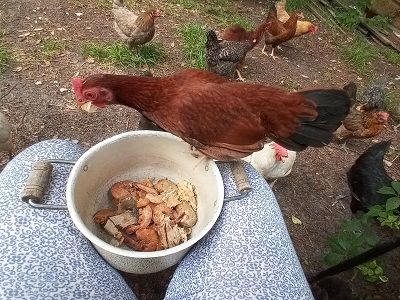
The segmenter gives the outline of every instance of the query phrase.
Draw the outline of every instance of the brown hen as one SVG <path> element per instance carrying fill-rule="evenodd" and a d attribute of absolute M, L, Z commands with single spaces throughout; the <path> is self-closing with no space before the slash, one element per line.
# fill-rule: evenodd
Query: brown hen
<path fill-rule="evenodd" d="M 262 50 L 262 54 L 269 55 L 264 51 L 267 45 L 272 45 L 272 51 L 270 55 L 275 61 L 276 57 L 274 55 L 274 49 L 284 42 L 288 41 L 294 37 L 296 32 L 298 17 L 297 13 L 291 15 L 289 19 L 284 23 L 280 21 L 277 17 L 276 7 L 271 7 L 268 15 L 267 20 L 270 24 L 268 28 L 265 32 L 265 44 Z"/>
<path fill-rule="evenodd" d="M 134 108 L 163 129 L 181 138 L 207 156 L 215 159 L 226 160 L 242 158 L 263 148 L 265 140 L 269 137 L 287 149 L 296 151 L 303 150 L 308 146 L 321 147 L 329 143 L 333 137 L 332 133 L 339 127 L 349 110 L 350 100 L 346 92 L 341 89 L 320 89 L 291 93 L 280 89 L 259 84 L 239 83 L 231 82 L 220 76 L 205 70 L 183 70 L 170 76 L 162 77 L 146 77 L 122 75 L 100 74 L 90 76 L 84 80 L 77 78 L 73 79 L 73 87 L 79 105 L 93 105 L 97 107 L 105 107 L 110 104 L 120 104 Z"/>
<path fill-rule="evenodd" d="M 113 0 L 113 6 L 112 13 L 114 17 L 114 29 L 124 42 L 131 48 L 137 47 L 138 45 L 142 45 L 152 40 L 155 34 L 155 30 L 154 21 L 156 17 L 160 17 L 161 15 L 160 11 L 155 9 L 150 9 L 143 13 L 138 16 L 126 8 L 122 6 L 123 4 L 122 0 Z"/>

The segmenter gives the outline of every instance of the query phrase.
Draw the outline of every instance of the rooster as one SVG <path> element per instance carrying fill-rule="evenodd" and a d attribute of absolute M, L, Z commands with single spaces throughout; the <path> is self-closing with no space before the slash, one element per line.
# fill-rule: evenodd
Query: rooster
<path fill-rule="evenodd" d="M 90 76 L 83 80 L 75 77 L 72 82 L 75 95 L 80 106 L 84 105 L 87 110 L 92 106 L 103 108 L 110 104 L 121 104 L 135 109 L 163 129 L 181 138 L 207 157 L 220 160 L 230 160 L 242 158 L 262 149 L 267 136 L 289 150 L 299 151 L 309 147 L 322 147 L 330 142 L 333 136 L 332 132 L 336 130 L 349 111 L 350 99 L 343 89 L 318 89 L 291 93 L 280 89 L 259 84 L 229 82 L 226 78 L 205 70 L 189 69 L 164 77 L 147 77 L 123 75 L 100 74 Z"/>
<path fill-rule="evenodd" d="M 385 169 L 383 160 L 385 154 L 388 150 L 391 143 L 390 141 L 386 141 L 375 144 L 365 151 L 355 162 L 347 173 L 348 183 L 352 197 L 350 208 L 354 214 L 357 210 L 368 211 L 368 208 L 374 205 L 386 203 L 386 197 L 383 195 L 376 192 L 383 186 L 389 186 L 393 180 L 387 173 Z"/>
<path fill-rule="evenodd" d="M 252 153 L 250 156 L 243 158 L 243 159 L 251 164 L 267 181 L 271 182 L 270 184 L 271 188 L 276 183 L 277 179 L 289 175 L 291 171 L 296 158 L 296 152 L 288 150 L 278 144 L 274 142 L 272 142 L 265 145 L 263 149 L 257 152 Z"/>
<path fill-rule="evenodd" d="M 247 40 L 240 42 L 236 41 L 232 41 L 218 40 L 217 36 L 215 32 L 210 30 L 207 35 L 206 50 L 206 59 L 208 70 L 220 75 L 229 77 L 233 76 L 236 70 L 238 76 L 238 80 L 243 81 L 245 80 L 241 75 L 238 69 L 238 65 L 241 64 L 245 57 L 247 52 L 253 48 L 254 41 Z"/>
<path fill-rule="evenodd" d="M 271 7 L 267 19 L 270 25 L 264 34 L 265 38 L 265 44 L 262 50 L 262 54 L 269 55 L 265 51 L 266 45 L 272 45 L 272 51 L 270 55 L 275 61 L 276 57 L 274 55 L 274 49 L 284 42 L 288 41 L 294 37 L 296 32 L 296 26 L 298 19 L 298 14 L 292 14 L 288 20 L 284 23 L 280 21 L 277 17 L 276 7 Z"/>
<path fill-rule="evenodd" d="M 155 29 L 154 22 L 155 18 L 160 17 L 161 15 L 160 11 L 155 9 L 150 9 L 143 13 L 138 16 L 126 8 L 122 6 L 123 4 L 122 0 L 113 0 L 113 6 L 112 13 L 114 17 L 114 29 L 124 42 L 126 42 L 129 48 L 133 48 L 143 44 L 147 43 L 152 40 L 155 34 Z"/>
<path fill-rule="evenodd" d="M 294 36 L 297 37 L 310 33 L 314 34 L 318 31 L 318 27 L 312 23 L 308 21 L 306 21 L 298 20 L 296 24 L 296 31 Z M 275 5 L 277 13 L 277 18 L 278 18 L 280 22 L 284 23 L 289 20 L 290 16 L 287 12 L 285 6 L 286 8 L 286 0 L 281 0 L 275 3 L 277 4 Z"/>

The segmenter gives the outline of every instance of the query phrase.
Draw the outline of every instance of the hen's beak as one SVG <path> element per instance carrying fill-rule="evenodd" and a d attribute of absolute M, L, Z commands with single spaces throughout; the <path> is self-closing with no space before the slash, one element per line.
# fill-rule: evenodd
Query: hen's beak
<path fill-rule="evenodd" d="M 80 104 L 78 101 L 78 105 L 82 110 L 87 112 L 88 113 L 95 113 L 93 112 L 97 111 L 98 107 L 93 104 L 91 103 L 93 102 L 87 101 L 89 102 L 84 102 L 86 103 Z"/>

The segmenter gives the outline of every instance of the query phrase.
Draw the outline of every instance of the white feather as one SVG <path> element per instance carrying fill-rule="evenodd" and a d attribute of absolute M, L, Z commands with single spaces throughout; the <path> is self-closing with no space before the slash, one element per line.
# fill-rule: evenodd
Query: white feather
<path fill-rule="evenodd" d="M 272 142 L 265 145 L 263 149 L 248 156 L 242 159 L 248 162 L 267 180 L 271 181 L 288 175 L 291 171 L 296 158 L 296 152 L 294 151 L 287 150 L 288 154 L 287 157 L 283 157 L 282 160 L 276 160 L 276 152 L 273 147 L 275 143 Z"/>

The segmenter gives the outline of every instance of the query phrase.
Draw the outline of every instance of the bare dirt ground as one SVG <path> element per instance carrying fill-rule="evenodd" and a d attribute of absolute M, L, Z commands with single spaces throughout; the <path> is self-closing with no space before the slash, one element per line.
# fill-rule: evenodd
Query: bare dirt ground
<path fill-rule="evenodd" d="M 61 138 L 74 140 L 87 148 L 113 135 L 138 128 L 138 115 L 134 110 L 120 106 L 108 108 L 89 115 L 76 109 L 70 87 L 70 78 L 77 74 L 81 76 L 101 72 L 141 74 L 141 69 L 119 69 L 111 66 L 88 62 L 80 55 L 82 43 L 92 41 L 115 41 L 117 37 L 112 28 L 110 5 L 100 0 L 79 1 L 75 0 L 30 0 L 18 1 L 4 0 L 0 5 L 0 28 L 5 30 L 4 41 L 15 57 L 11 67 L 0 76 L 0 109 L 8 115 L 13 126 L 15 153 L 39 141 L 52 138 Z M 394 147 L 400 148 L 400 135 L 389 126 L 383 135 L 373 139 L 351 141 L 348 145 L 350 150 L 347 154 L 334 145 L 319 149 L 309 149 L 299 154 L 291 174 L 277 182 L 274 188 L 294 244 L 306 274 L 312 274 L 325 268 L 323 257 L 326 250 L 326 238 L 338 229 L 339 222 L 350 215 L 349 198 L 338 199 L 348 194 L 346 172 L 358 156 L 376 140 L 392 139 Z M 248 81 L 280 86 L 290 90 L 321 86 L 340 87 L 352 80 L 365 87 L 367 80 L 358 74 L 340 58 L 337 45 L 349 42 L 347 37 L 319 24 L 320 30 L 318 35 L 304 37 L 291 41 L 291 45 L 278 52 L 279 59 L 273 60 L 261 55 L 262 43 L 249 54 L 246 63 L 248 67 L 241 73 Z M 162 42 L 167 50 L 167 59 L 152 69 L 156 76 L 167 75 L 185 66 L 177 29 L 188 20 L 196 20 L 214 29 L 221 29 L 206 16 L 177 6 L 171 1 L 152 1 L 152 5 L 167 11 L 165 18 L 159 19 L 156 40 Z M 400 249 L 386 255 L 389 283 L 375 284 L 367 283 L 358 277 L 351 281 L 357 295 L 374 299 L 398 299 L 400 295 Z M 173 270 L 147 276 L 127 275 L 128 280 L 142 299 L 161 299 Z M 232 8 L 257 22 L 262 20 L 267 10 L 267 1 L 244 1 L 232 1 Z M 372 62 L 376 76 L 387 78 L 391 89 L 400 91 L 400 81 L 393 80 L 400 72 L 398 68 L 378 59 Z M 61 53 L 49 59 L 42 55 L 41 42 L 48 37 L 64 40 L 66 47 Z M 400 178 L 400 158 L 386 169 L 395 178 Z M 146 9 L 148 1 L 133 1 L 128 5 L 134 9 Z M 303 225 L 294 225 L 291 221 L 292 214 L 301 219 Z M 350 280 L 353 274 L 349 272 L 342 275 Z M 6 163 L 6 156 L 0 156 L 0 163 Z M 396 158 L 394 154 L 387 156 L 388 161 Z M 29 31 L 29 36 L 22 36 Z M 305 14 L 314 21 L 312 16 Z"/>

